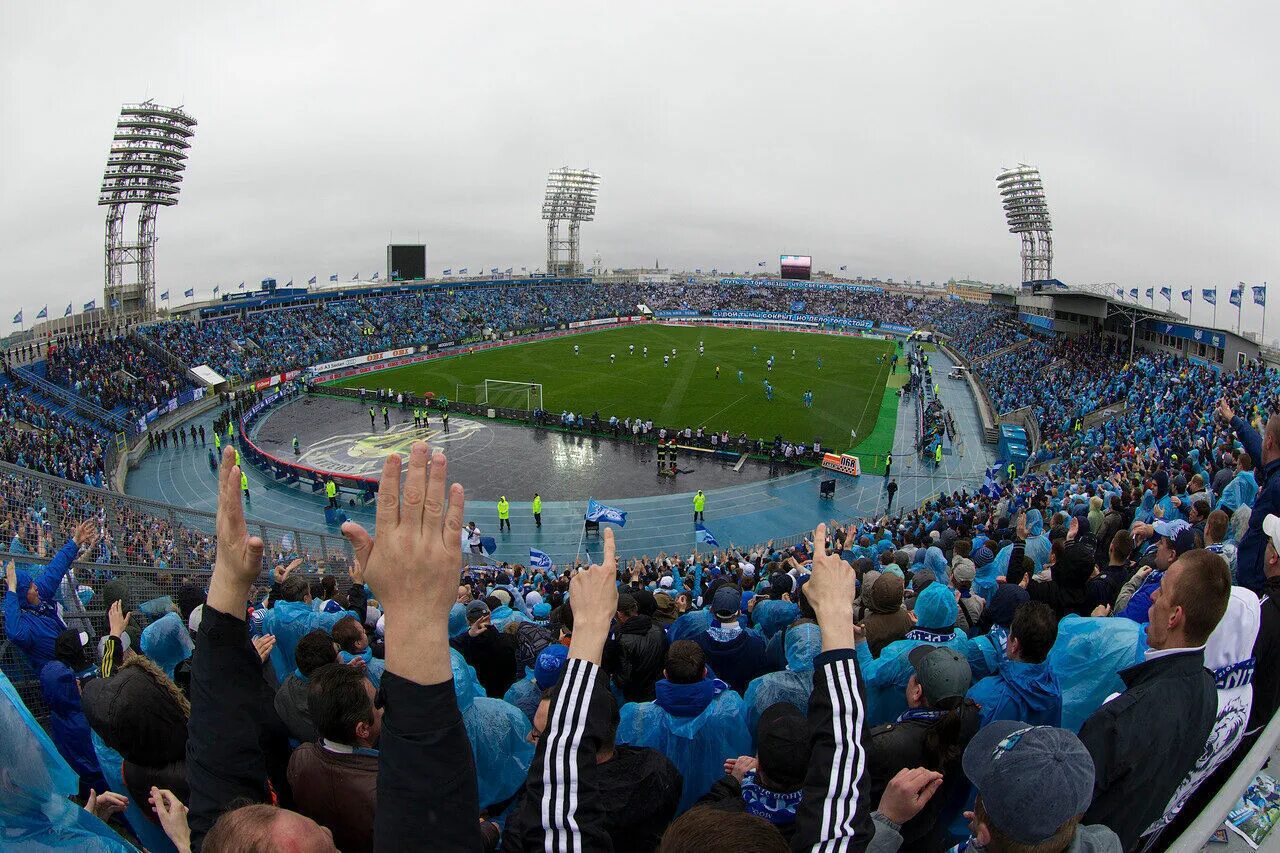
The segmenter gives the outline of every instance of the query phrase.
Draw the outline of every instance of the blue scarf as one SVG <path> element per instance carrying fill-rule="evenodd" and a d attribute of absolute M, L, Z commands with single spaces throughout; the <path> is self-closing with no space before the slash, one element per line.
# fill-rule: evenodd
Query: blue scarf
<path fill-rule="evenodd" d="M 708 628 L 707 632 L 714 641 L 721 642 L 727 642 L 735 638 L 741 633 L 742 629 L 740 624 L 736 622 L 728 625 L 714 624 Z"/>
<path fill-rule="evenodd" d="M 912 708 L 902 713 L 897 719 L 898 723 L 914 720 L 935 721 L 947 715 L 948 711 L 933 710 L 925 708 Z"/>
<path fill-rule="evenodd" d="M 953 630 L 946 632 L 939 632 L 918 628 L 912 630 L 907 633 L 905 639 L 912 640 L 916 640 L 931 643 L 944 643 L 953 640 L 957 633 Z"/>
<path fill-rule="evenodd" d="M 776 826 L 784 826 L 795 822 L 797 809 L 802 797 L 803 789 L 788 793 L 781 793 L 770 790 L 759 785 L 755 770 L 746 772 L 741 782 L 741 794 L 747 813 L 763 818 Z"/>

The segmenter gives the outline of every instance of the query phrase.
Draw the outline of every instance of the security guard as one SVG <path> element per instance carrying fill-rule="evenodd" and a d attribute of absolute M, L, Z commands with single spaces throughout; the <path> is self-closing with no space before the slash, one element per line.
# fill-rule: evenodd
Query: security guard
<path fill-rule="evenodd" d="M 221 438 L 219 433 L 215 432 L 214 435 L 215 451 L 220 457 L 222 445 Z"/>
<path fill-rule="evenodd" d="M 532 511 L 536 527 L 540 529 L 541 524 L 542 501 L 539 493 L 535 493 L 532 503 Z"/>
<path fill-rule="evenodd" d="M 240 482 L 244 497 L 247 502 L 250 498 L 250 495 L 247 475 L 242 469 L 240 477 Z"/>
<path fill-rule="evenodd" d="M 705 497 L 703 490 L 698 490 L 693 498 L 694 518 L 694 523 L 699 522 L 704 520 Z"/>
<path fill-rule="evenodd" d="M 1007 467 L 1007 472 L 1009 481 L 1012 482 L 1016 475 L 1016 468 L 1015 463 L 1011 460 Z"/>
<path fill-rule="evenodd" d="M 497 509 L 500 527 L 500 532 L 504 529 L 510 533 L 511 527 L 509 518 L 510 506 L 505 496 L 500 496 L 497 505 Z"/>
<path fill-rule="evenodd" d="M 382 414 L 384 422 L 384 429 L 389 427 L 389 417 L 388 408 L 385 404 L 382 408 Z"/>
<path fill-rule="evenodd" d="M 328 500 L 328 508 L 338 508 L 337 493 L 337 487 L 335 481 L 330 477 L 325 484 L 325 493 Z"/>
<path fill-rule="evenodd" d="M 234 440 L 235 434 L 235 429 L 233 421 L 229 420 L 227 426 L 226 435 L 229 440 Z"/>
<path fill-rule="evenodd" d="M 292 440 L 292 446 L 294 455 L 296 456 L 300 455 L 300 443 L 298 437 L 295 435 Z"/>
<path fill-rule="evenodd" d="M 371 421 L 371 431 L 376 429 L 376 410 L 372 405 L 369 409 L 369 414 Z"/>
<path fill-rule="evenodd" d="M 447 407 L 442 413 L 442 419 L 443 431 L 448 434 L 449 431 L 449 413 Z"/>
<path fill-rule="evenodd" d="M 935 453 L 935 465 L 940 466 L 942 462 L 943 453 L 941 440 L 936 444 Z"/>

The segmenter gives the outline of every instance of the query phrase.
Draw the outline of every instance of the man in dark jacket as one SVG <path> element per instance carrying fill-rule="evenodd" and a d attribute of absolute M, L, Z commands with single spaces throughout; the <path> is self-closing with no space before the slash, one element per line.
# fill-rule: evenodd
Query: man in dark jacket
<path fill-rule="evenodd" d="M 1204 667 L 1204 645 L 1227 609 L 1231 585 L 1230 573 L 1222 557 L 1198 548 L 1182 554 L 1164 573 L 1148 610 L 1146 661 L 1119 672 L 1127 690 L 1098 709 L 1084 724 L 1079 736 L 1092 756 L 1096 770 L 1093 802 L 1085 816 L 1085 823 L 1102 823 L 1116 832 L 1125 848 L 1131 848 L 1145 829 L 1160 816 L 1180 782 L 1201 755 L 1217 715 L 1217 696 L 1213 675 Z"/>
<path fill-rule="evenodd" d="M 467 604 L 466 615 L 469 626 L 467 633 L 454 640 L 455 645 L 470 665 L 475 668 L 478 679 L 489 697 L 502 697 L 517 678 L 516 665 L 516 640 L 514 636 L 499 632 L 490 624 L 490 609 L 484 601 L 477 600 Z"/>
<path fill-rule="evenodd" d="M 741 591 L 736 587 L 726 584 L 717 589 L 712 601 L 713 621 L 711 627 L 691 638 L 705 653 L 708 667 L 732 689 L 742 695 L 752 679 L 764 674 L 770 670 L 764 640 L 753 632 L 742 628 L 739 620 L 741 605 Z"/>
<path fill-rule="evenodd" d="M 726 811 L 751 813 L 768 821 L 789 841 L 794 833 L 796 812 L 802 796 L 809 755 L 808 728 L 805 714 L 788 701 L 772 704 L 762 712 L 756 733 L 757 755 L 731 758 L 725 762 L 726 776 L 715 784 L 696 804 Z"/>
<path fill-rule="evenodd" d="M 302 744 L 290 757 L 288 775 L 298 810 L 332 832 L 335 845 L 345 853 L 372 851 L 378 771 L 377 743 L 381 733 L 382 711 L 375 704 L 373 686 L 358 668 L 329 663 L 315 671 L 308 683 L 308 701 L 321 741 Z"/>
<path fill-rule="evenodd" d="M 1264 559 L 1265 580 L 1264 594 L 1261 600 L 1261 619 L 1259 632 L 1254 645 L 1253 654 L 1255 661 L 1252 710 L 1246 732 L 1246 742 L 1239 747 L 1237 754 L 1243 755 L 1256 737 L 1280 708 L 1280 516 L 1268 514 L 1263 523 L 1268 539 Z"/>
<path fill-rule="evenodd" d="M 652 701 L 655 697 L 654 685 L 662 675 L 666 655 L 667 643 L 665 630 L 648 616 L 639 612 L 637 599 L 628 594 L 620 594 L 618 601 L 616 637 L 606 647 L 606 668 L 611 672 L 614 684 L 622 693 L 626 702 Z"/>
<path fill-rule="evenodd" d="M 1236 415 L 1224 398 L 1219 402 L 1218 411 L 1230 424 L 1249 455 L 1260 462 L 1257 473 L 1258 491 L 1254 501 L 1247 532 L 1239 544 L 1237 556 L 1237 582 L 1261 596 L 1265 584 L 1264 565 L 1264 552 L 1268 538 L 1262 528 L 1266 515 L 1280 512 L 1280 415 L 1270 415 L 1262 436 L 1243 418 Z"/>
<path fill-rule="evenodd" d="M 1107 565 L 1110 554 L 1110 548 L 1115 534 L 1127 527 L 1124 515 L 1120 510 L 1120 495 L 1107 495 L 1107 509 L 1103 516 L 1103 520 L 1099 530 L 1095 532 L 1095 563 L 1100 567 Z"/>
<path fill-rule="evenodd" d="M 336 646 L 329 634 L 320 629 L 316 629 L 301 637 L 295 651 L 296 670 L 285 678 L 274 697 L 274 706 L 279 717 L 286 727 L 291 738 L 301 744 L 316 741 L 318 735 L 309 706 L 307 694 L 309 681 L 313 673 L 325 665 L 335 663 L 337 659 Z"/>

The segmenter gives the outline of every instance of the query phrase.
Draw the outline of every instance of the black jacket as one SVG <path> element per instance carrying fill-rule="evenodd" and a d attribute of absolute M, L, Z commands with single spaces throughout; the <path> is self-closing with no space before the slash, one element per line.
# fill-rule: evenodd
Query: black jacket
<path fill-rule="evenodd" d="M 1106 703 L 1085 721 L 1079 735 L 1095 763 L 1094 799 L 1082 823 L 1106 825 L 1118 835 L 1125 850 L 1133 847 L 1146 827 L 1160 817 L 1180 782 L 1200 757 L 1216 719 L 1217 695 L 1213 675 L 1204 666 L 1203 649 L 1148 660 L 1119 672 L 1127 691 Z"/>
<path fill-rule="evenodd" d="M 666 632 L 647 615 L 636 614 L 618 627 L 615 640 L 610 644 L 609 667 L 615 684 L 622 693 L 626 702 L 652 701 L 655 697 L 655 682 L 662 677 L 667 649 Z"/>
<path fill-rule="evenodd" d="M 501 698 L 517 678 L 516 665 L 516 642 L 514 637 L 500 632 L 491 626 L 477 636 L 464 634 L 453 641 L 468 663 L 475 668 L 477 677 L 489 697 Z"/>
<path fill-rule="evenodd" d="M 903 850 L 938 850 L 946 848 L 947 827 L 938 824 L 944 809 L 951 813 L 958 813 L 960 802 L 967 794 L 969 787 L 961 766 L 961 756 L 968 743 L 981 726 L 981 712 L 973 702 L 967 702 L 960 707 L 960 726 L 954 759 L 940 766 L 927 754 L 926 737 L 940 721 L 927 719 L 910 719 L 881 725 L 871 729 L 867 736 L 867 757 L 871 802 L 878 803 L 890 780 L 904 768 L 927 767 L 943 773 L 943 784 L 918 815 L 902 826 Z"/>
<path fill-rule="evenodd" d="M 1261 619 L 1259 632 L 1253 650 L 1255 665 L 1253 680 L 1253 701 L 1251 714 L 1247 729 L 1251 733 L 1259 731 L 1268 724 L 1280 705 L 1280 576 L 1266 578 L 1261 606 Z"/>
<path fill-rule="evenodd" d="M 706 806 L 714 809 L 741 813 L 746 811 L 746 804 L 743 799 L 741 783 L 731 775 L 727 775 L 714 783 L 709 792 L 701 797 L 694 806 Z M 790 843 L 795 833 L 795 822 L 773 824 L 783 837 Z"/>

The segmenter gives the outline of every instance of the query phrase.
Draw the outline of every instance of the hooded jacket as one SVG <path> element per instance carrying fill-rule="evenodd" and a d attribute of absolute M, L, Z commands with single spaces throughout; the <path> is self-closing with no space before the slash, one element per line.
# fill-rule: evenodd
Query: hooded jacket
<path fill-rule="evenodd" d="M 354 616 L 363 624 L 362 614 L 354 614 L 347 610 L 330 613 L 314 610 L 304 602 L 277 601 L 272 608 L 255 612 L 256 633 L 260 635 L 275 635 L 276 643 L 269 656 L 279 682 L 296 668 L 295 653 L 298 641 L 310 631 L 318 628 L 330 633 L 337 622 L 349 615 Z M 257 618 L 257 612 L 262 613 L 261 622 Z"/>
<path fill-rule="evenodd" d="M 743 719 L 743 700 L 723 682 L 708 674 L 703 680 L 689 684 L 676 684 L 664 679 L 657 683 L 655 702 L 627 703 L 620 710 L 620 719 L 617 742 L 657 749 L 673 763 L 685 781 L 677 812 L 687 810 L 722 776 L 724 758 L 750 753 L 751 744 Z"/>
<path fill-rule="evenodd" d="M 140 645 L 142 653 L 153 660 L 171 680 L 174 676 L 176 666 L 191 656 L 194 646 L 186 625 L 178 613 L 170 612 L 147 626 L 142 632 Z"/>
<path fill-rule="evenodd" d="M 319 737 L 309 710 L 308 693 L 309 679 L 302 677 L 296 670 L 285 679 L 277 690 L 273 702 L 276 712 L 287 729 L 291 738 L 301 744 L 315 741 Z"/>
<path fill-rule="evenodd" d="M 1085 720 L 1102 706 L 1108 697 L 1123 691 L 1126 684 L 1118 673 L 1143 661 L 1147 643 L 1143 626 L 1127 619 L 1068 616 L 1059 623 L 1057 639 L 1047 658 L 1058 682 L 1062 699 L 1062 727 L 1077 733 Z"/>
<path fill-rule="evenodd" d="M 728 686 L 740 695 L 744 694 L 750 681 L 769 670 L 765 641 L 757 634 L 749 629 L 743 629 L 727 640 L 715 639 L 709 629 L 691 638 L 704 650 L 707 664 Z"/>
<path fill-rule="evenodd" d="M 867 717 L 870 724 L 875 725 L 890 721 L 906 710 L 905 689 L 913 671 L 907 654 L 918 645 L 945 646 L 968 658 L 973 652 L 973 642 L 954 626 L 958 611 L 953 592 L 942 583 L 931 584 L 917 597 L 915 611 L 918 623 L 903 639 L 889 643 L 878 658 L 873 658 L 866 642 L 857 642 L 856 655 L 867 693 Z"/>
<path fill-rule="evenodd" d="M 758 602 L 753 609 L 751 616 L 753 622 L 765 640 L 769 640 L 778 632 L 783 630 L 800 616 L 799 606 L 791 602 L 780 600 L 765 599 Z"/>
<path fill-rule="evenodd" d="M 1237 473 L 1225 487 L 1214 509 L 1224 509 L 1229 515 L 1241 506 L 1251 505 L 1258 492 L 1258 484 L 1253 471 L 1243 471 Z"/>
<path fill-rule="evenodd" d="M 1227 610 L 1208 640 L 1205 649 L 1205 665 L 1213 672 L 1217 694 L 1217 714 L 1213 728 L 1202 753 L 1180 784 L 1161 817 L 1150 826 L 1144 834 L 1159 831 L 1173 819 L 1188 801 L 1202 782 L 1227 760 L 1243 740 L 1251 710 L 1253 694 L 1252 680 L 1255 664 L 1252 652 L 1259 628 L 1261 612 L 1257 596 L 1242 587 L 1232 587 Z"/>
<path fill-rule="evenodd" d="M 970 688 L 968 697 L 980 706 L 982 725 L 998 720 L 1018 720 L 1034 725 L 1060 726 L 1062 718 L 1062 695 L 1056 676 L 1048 663 L 1028 663 L 1007 658 L 999 662 L 996 674 L 982 679 Z"/>
<path fill-rule="evenodd" d="M 768 673 L 752 680 L 743 696 L 746 709 L 746 725 L 753 744 L 760 717 L 765 709 L 775 703 L 785 701 L 790 703 L 802 712 L 807 712 L 812 686 L 813 660 L 821 651 L 821 630 L 815 623 L 805 623 L 789 628 L 784 639 L 787 664 L 785 671 Z"/>
<path fill-rule="evenodd" d="M 26 569 L 17 570 L 17 590 L 6 590 L 4 597 L 5 632 L 7 637 L 26 654 L 35 673 L 40 674 L 45 664 L 55 658 L 54 648 L 57 637 L 67 627 L 61 616 L 57 595 L 61 581 L 80 552 L 74 540 L 69 540 L 35 579 Z M 27 602 L 27 589 L 34 584 L 41 602 L 33 606 Z"/>
<path fill-rule="evenodd" d="M 1280 576 L 1267 578 L 1263 596 L 1260 602 L 1261 613 L 1259 630 L 1253 652 L 1256 664 L 1253 686 L 1254 690 L 1253 703 L 1248 730 L 1250 734 L 1262 729 L 1280 707 Z"/>
<path fill-rule="evenodd" d="M 618 627 L 615 641 L 606 653 L 613 659 L 611 668 L 614 683 L 622 693 L 625 701 L 648 701 L 654 698 L 654 683 L 662 676 L 667 648 L 666 634 L 662 626 L 656 623 L 648 616 L 638 613 L 633 615 Z"/>
<path fill-rule="evenodd" d="M 152 767 L 161 767 L 185 759 L 190 711 L 190 703 L 152 661 L 139 655 L 127 659 L 112 678 L 95 678 L 82 687 L 82 705 L 86 719 L 107 745 L 118 752 L 126 762 Z"/>
<path fill-rule="evenodd" d="M 884 648 L 893 641 L 902 639 L 914 626 L 910 615 L 902 606 L 904 591 L 903 579 L 895 574 L 887 573 L 876 578 L 864 595 L 866 614 L 862 622 L 871 655 L 878 658 Z"/>
<path fill-rule="evenodd" d="M 49 728 L 58 751 L 80 778 L 80 794 L 86 798 L 90 788 L 99 791 L 107 790 L 107 784 L 99 766 L 92 744 L 90 728 L 82 709 L 80 691 L 75 673 L 64 662 L 55 660 L 46 664 L 40 674 L 41 691 L 50 713 Z"/>

